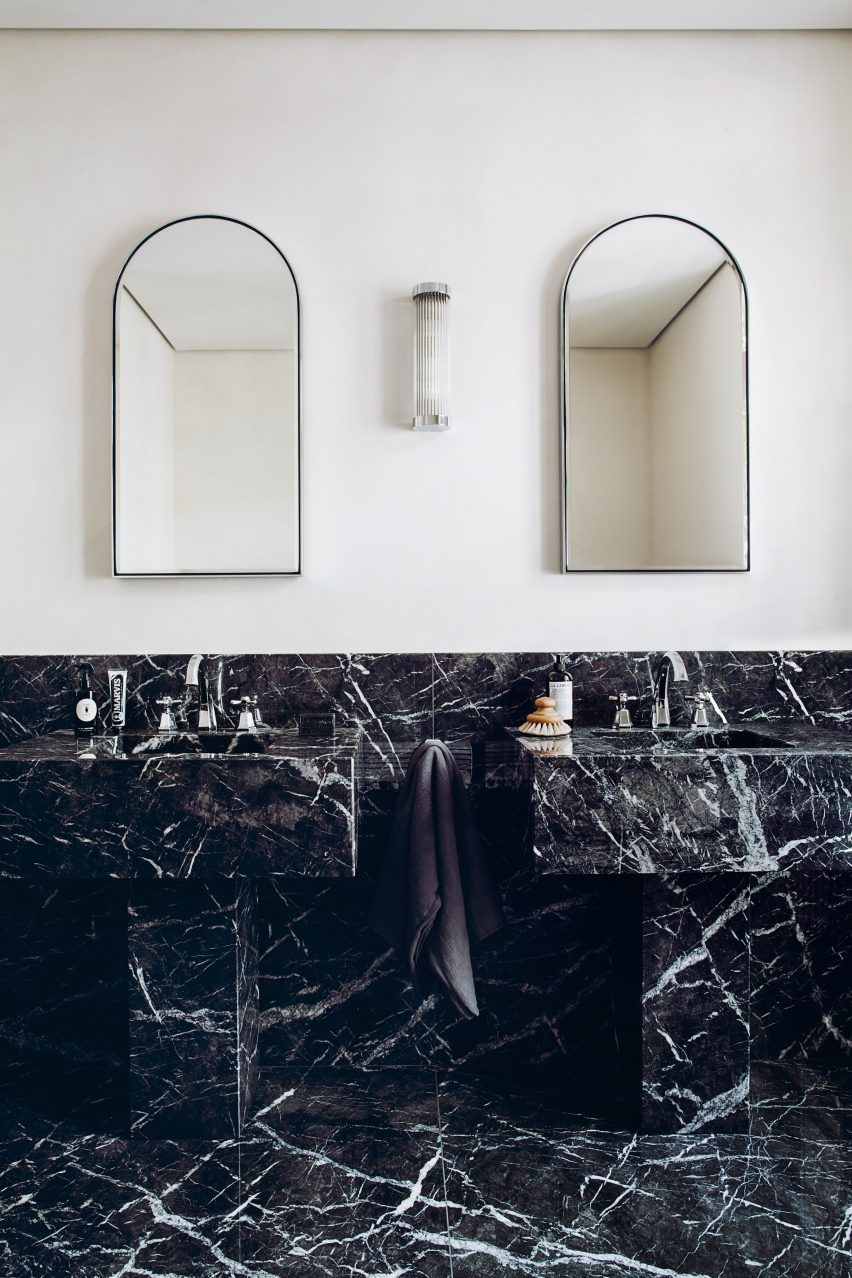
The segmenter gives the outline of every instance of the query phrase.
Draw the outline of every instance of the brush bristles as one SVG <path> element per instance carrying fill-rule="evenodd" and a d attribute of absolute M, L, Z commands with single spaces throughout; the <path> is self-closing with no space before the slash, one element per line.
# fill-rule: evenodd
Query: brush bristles
<path fill-rule="evenodd" d="M 570 730 L 563 721 L 557 724 L 551 723 L 535 723 L 527 721 L 519 727 L 519 731 L 524 734 L 548 737 L 564 736 L 569 734 Z"/>

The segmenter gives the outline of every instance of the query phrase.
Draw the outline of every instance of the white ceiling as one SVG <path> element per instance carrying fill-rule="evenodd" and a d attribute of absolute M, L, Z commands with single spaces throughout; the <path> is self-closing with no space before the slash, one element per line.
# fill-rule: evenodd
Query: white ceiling
<path fill-rule="evenodd" d="M 852 0 L 0 0 L 0 28 L 332 29 L 467 30 L 709 30 L 840 29 L 852 27 Z"/>
<path fill-rule="evenodd" d="M 606 231 L 582 252 L 571 271 L 568 289 L 569 339 L 571 347 L 612 348 L 646 348 L 728 258 L 714 238 L 688 223 L 671 218 L 649 217 L 627 221 Z"/>

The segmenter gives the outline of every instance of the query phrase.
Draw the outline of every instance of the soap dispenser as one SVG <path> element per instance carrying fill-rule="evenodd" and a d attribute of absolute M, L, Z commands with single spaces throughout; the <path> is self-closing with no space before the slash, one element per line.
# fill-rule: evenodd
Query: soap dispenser
<path fill-rule="evenodd" d="M 556 712 L 570 725 L 573 718 L 573 679 L 569 671 L 564 667 L 562 656 L 557 653 L 553 670 L 547 675 L 548 691 L 548 696 L 554 700 Z"/>
<path fill-rule="evenodd" d="M 87 662 L 79 663 L 77 668 L 80 673 L 80 684 L 75 694 L 74 715 L 75 732 L 78 738 L 91 738 L 94 734 L 96 725 L 98 708 L 92 692 L 91 680 L 94 672 L 91 664 Z"/>

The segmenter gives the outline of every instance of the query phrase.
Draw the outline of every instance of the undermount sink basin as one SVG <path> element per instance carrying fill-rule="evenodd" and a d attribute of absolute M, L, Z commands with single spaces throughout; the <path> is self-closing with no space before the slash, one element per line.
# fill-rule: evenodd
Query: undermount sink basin
<path fill-rule="evenodd" d="M 790 743 L 783 739 L 772 735 L 741 728 L 729 728 L 725 729 L 698 729 L 689 734 L 691 744 L 700 749 L 788 748 Z"/>
<path fill-rule="evenodd" d="M 133 728 L 117 736 L 97 735 L 88 740 L 76 740 L 72 731 L 62 731 L 13 743 L 0 751 L 0 865 L 4 872 L 68 873 L 69 826 L 78 832 L 85 859 L 76 854 L 70 868 L 76 877 L 132 877 L 305 876 L 313 878 L 352 877 L 356 869 L 357 795 L 360 733 L 345 727 L 324 736 L 308 737 L 291 725 L 256 733 L 227 731 L 158 733 L 156 728 Z M 10 812 L 18 824 L 9 826 Z"/>
<path fill-rule="evenodd" d="M 621 746 L 664 752 L 675 750 L 679 751 L 777 749 L 788 749 L 791 745 L 788 741 L 770 733 L 743 727 L 721 726 L 704 728 L 613 728 L 601 730 L 601 735 L 617 740 Z"/>
<path fill-rule="evenodd" d="M 233 756 L 262 756 L 268 753 L 282 753 L 286 748 L 286 743 L 294 744 L 293 734 L 271 729 L 257 732 L 220 731 L 212 732 L 180 731 L 172 733 L 142 732 L 126 732 L 120 737 L 95 738 L 92 743 L 82 743 L 84 751 L 90 751 L 98 756 L 128 759 L 135 758 L 152 758 L 165 759 L 191 756 L 203 758 Z"/>
<path fill-rule="evenodd" d="M 145 734 L 138 737 L 125 736 L 123 743 L 125 753 L 132 756 L 149 755 L 164 757 L 179 755 L 247 755 L 259 755 L 267 752 L 270 734 L 226 732 L 179 732 L 172 734 Z"/>

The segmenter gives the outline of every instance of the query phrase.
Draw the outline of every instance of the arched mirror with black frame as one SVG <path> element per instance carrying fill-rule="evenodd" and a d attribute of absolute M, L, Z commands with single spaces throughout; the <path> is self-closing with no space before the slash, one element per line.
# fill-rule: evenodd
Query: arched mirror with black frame
<path fill-rule="evenodd" d="M 561 343 L 563 452 L 563 572 L 741 572 L 749 569 L 747 298 L 742 272 L 732 254 L 716 236 L 692 221 L 671 215 L 644 215 L 621 220 L 596 234 L 578 254 L 568 272 L 562 293 Z"/>
<path fill-rule="evenodd" d="M 265 234 L 236 218 L 200 214 L 169 222 L 142 240 L 124 264 L 115 289 L 113 319 L 113 570 L 116 577 L 296 576 L 301 572 L 300 389 L 300 302 L 295 276 L 284 254 Z"/>

